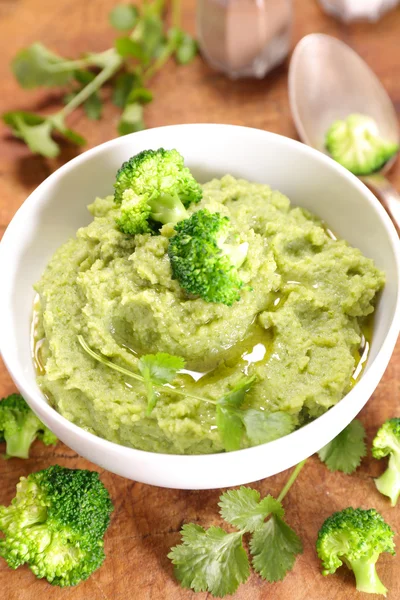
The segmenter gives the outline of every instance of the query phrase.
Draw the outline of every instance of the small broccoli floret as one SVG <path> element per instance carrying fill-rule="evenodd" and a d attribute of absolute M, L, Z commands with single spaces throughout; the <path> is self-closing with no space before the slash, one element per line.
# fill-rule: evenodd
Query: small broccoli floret
<path fill-rule="evenodd" d="M 31 445 L 36 438 L 41 439 L 45 445 L 53 445 L 57 443 L 57 438 L 39 419 L 31 410 L 21 395 L 17 394 L 12 394 L 0 402 L 0 441 L 6 441 L 6 453 L 8 457 L 28 458 Z"/>
<path fill-rule="evenodd" d="M 175 234 L 170 240 L 168 250 L 173 276 L 187 293 L 199 296 L 208 302 L 222 303 L 229 306 L 241 298 L 239 293 L 243 283 L 239 277 L 237 269 L 242 265 L 246 258 L 248 249 L 248 243 L 236 244 L 225 244 L 231 229 L 229 218 L 217 213 L 211 213 L 204 209 L 196 212 L 188 219 L 182 221 L 175 226 Z"/>
<path fill-rule="evenodd" d="M 322 562 L 324 575 L 333 574 L 344 563 L 355 573 L 357 591 L 386 595 L 387 591 L 379 579 L 375 566 L 380 554 L 384 552 L 395 553 L 393 540 L 394 532 L 375 509 L 365 510 L 361 509 L 347 508 L 339 512 L 336 512 L 324 522 L 319 532 L 316 546 L 318 555 Z"/>
<path fill-rule="evenodd" d="M 184 163 L 183 157 L 175 150 L 165 150 L 161 148 L 155 151 L 151 150 L 144 151 L 132 157 L 124 163 L 117 173 L 114 198 L 116 203 L 121 206 L 121 217 L 116 221 L 119 227 L 123 232 L 131 234 L 152 232 L 151 221 L 161 224 L 172 223 L 174 224 L 188 217 L 186 209 L 190 204 L 199 202 L 202 196 L 202 189 Z"/>
<path fill-rule="evenodd" d="M 113 507 L 107 490 L 99 479 L 98 473 L 86 470 L 72 470 L 55 465 L 46 469 L 21 478 L 17 486 L 17 493 L 10 506 L 0 506 L 0 530 L 5 536 L 0 542 L 0 554 L 7 562 L 10 567 L 15 569 L 26 562 L 38 578 L 45 578 L 51 583 L 62 587 L 75 585 L 89 577 L 104 562 L 103 537 L 108 526 Z"/>
<path fill-rule="evenodd" d="M 370 117 L 358 114 L 352 114 L 344 120 L 339 120 L 333 123 L 327 132 L 325 142 L 326 148 L 334 159 L 356 175 L 368 175 L 380 169 L 392 156 L 396 154 L 399 148 L 398 144 L 386 140 L 380 137 L 378 127 L 375 121 Z"/>
<path fill-rule="evenodd" d="M 384 457 L 389 456 L 388 468 L 379 478 L 375 479 L 376 486 L 379 491 L 390 498 L 392 506 L 395 506 L 400 495 L 400 418 L 392 418 L 384 423 L 380 428 L 372 444 L 372 454 L 375 458 L 380 459 Z"/>

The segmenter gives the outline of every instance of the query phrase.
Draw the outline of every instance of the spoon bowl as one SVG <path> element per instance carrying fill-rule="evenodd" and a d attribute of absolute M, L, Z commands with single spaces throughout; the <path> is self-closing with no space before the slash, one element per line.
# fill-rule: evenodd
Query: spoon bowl
<path fill-rule="evenodd" d="M 393 104 L 386 91 L 375 74 L 357 53 L 344 43 L 336 38 L 318 33 L 305 36 L 297 45 L 292 56 L 289 72 L 289 97 L 292 115 L 301 140 L 305 143 L 329 155 L 325 147 L 325 135 L 331 124 L 336 120 L 344 119 L 354 113 L 368 115 L 374 119 L 383 138 L 398 144 L 400 140 L 399 124 Z M 396 155 L 383 166 L 380 171 L 360 178 L 377 195 L 390 215 L 400 235 L 400 196 L 384 176 L 394 164 Z"/>

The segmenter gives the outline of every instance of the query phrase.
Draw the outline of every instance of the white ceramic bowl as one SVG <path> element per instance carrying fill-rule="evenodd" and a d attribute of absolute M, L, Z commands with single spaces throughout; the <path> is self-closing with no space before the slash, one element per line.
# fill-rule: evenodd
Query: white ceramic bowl
<path fill-rule="evenodd" d="M 159 486 L 192 489 L 216 488 L 252 482 L 287 469 L 317 451 L 334 437 L 354 418 L 370 397 L 382 376 L 392 353 L 400 327 L 399 275 L 400 271 L 400 244 L 392 223 L 379 202 L 358 179 L 326 156 L 293 140 L 260 130 L 227 125 L 195 124 L 152 129 L 110 141 L 79 156 L 55 172 L 34 191 L 15 215 L 0 244 L 0 348 L 5 363 L 15 383 L 31 407 L 48 427 L 67 445 L 96 464 L 125 477 Z M 368 364 L 360 381 L 344 399 L 317 420 L 281 439 L 252 448 L 229 453 L 194 456 L 166 455 L 142 451 L 120 446 L 86 432 L 68 421 L 47 404 L 36 383 L 30 348 L 30 330 L 34 293 L 32 288 L 54 251 L 90 219 L 86 207 L 95 197 L 111 193 L 115 174 L 122 162 L 142 149 L 162 147 L 178 149 L 197 178 L 202 181 L 228 173 L 270 185 L 288 195 L 292 202 L 308 209 L 325 220 L 335 232 L 375 260 L 376 264 L 386 272 L 387 282 L 377 308 L 374 334 Z"/>

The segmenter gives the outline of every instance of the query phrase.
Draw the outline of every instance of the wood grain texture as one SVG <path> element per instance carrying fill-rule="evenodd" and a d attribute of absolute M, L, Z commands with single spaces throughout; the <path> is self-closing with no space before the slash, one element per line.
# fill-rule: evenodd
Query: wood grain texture
<path fill-rule="evenodd" d="M 205 600 L 208 596 L 180 589 L 173 578 L 171 566 L 166 556 L 170 547 L 179 541 L 179 530 L 183 522 L 194 521 L 205 526 L 221 524 L 216 508 L 220 491 L 185 491 L 165 490 L 125 480 L 107 472 L 102 472 L 102 479 L 109 490 L 116 505 L 106 539 L 107 560 L 100 570 L 79 587 L 61 590 L 36 579 L 26 567 L 12 571 L 0 560 L 0 600 L 30 600 L 48 595 L 54 600 Z M 344 568 L 332 577 L 322 578 L 314 548 L 317 532 L 323 520 L 334 511 L 349 505 L 378 508 L 392 526 L 400 532 L 400 510 L 391 508 L 375 489 L 372 479 L 383 470 L 384 465 L 367 456 L 357 474 L 350 476 L 329 473 L 316 457 L 310 459 L 285 501 L 288 520 L 304 541 L 304 553 L 283 583 L 267 584 L 255 575 L 235 595 L 236 600 L 322 600 L 355 600 L 364 597 L 355 591 L 352 577 Z M 199 58 L 191 66 L 177 69 L 172 63 L 158 75 L 152 84 L 157 98 L 146 110 L 147 124 L 152 127 L 183 122 L 221 122 L 248 125 L 296 137 L 291 120 L 287 95 L 287 63 L 263 81 L 232 82 L 208 68 Z M 45 111 L 56 110 L 60 103 L 60 94 L 53 92 L 24 92 L 19 89 L 9 70 L 9 62 L 19 48 L 38 40 L 66 55 L 74 56 L 87 49 L 98 51 L 109 46 L 114 34 L 107 22 L 107 14 L 115 2 L 109 0 L 0 0 L 1 82 L 0 111 L 18 108 Z M 293 44 L 305 34 L 318 31 L 335 35 L 351 45 L 370 65 L 381 79 L 400 111 L 400 56 L 398 50 L 400 27 L 400 10 L 390 13 L 377 25 L 342 25 L 324 15 L 315 0 L 295 0 L 295 20 Z M 65 146 L 61 157 L 52 161 L 34 157 L 2 127 L 0 131 L 0 235 L 31 190 L 62 163 L 75 156 L 76 148 Z M 30 460 L 0 460 L 0 503 L 10 503 L 19 477 L 56 463 L 73 468 L 97 468 L 60 443 L 55 449 L 47 449 L 40 443 L 35 443 Z M 400 413 L 400 347 L 399 343 L 388 369 L 373 397 L 361 414 L 370 442 L 379 424 L 389 417 Z M 91 147 L 114 137 L 118 111 L 107 105 L 102 123 L 88 122 L 80 110 L 71 117 L 70 124 L 88 138 Z M 389 599 L 400 599 L 400 558 L 381 557 L 378 570 L 389 590 Z M 279 492 L 288 474 L 284 473 L 253 485 L 264 494 Z M 194 31 L 195 0 L 183 0 L 185 25 Z M 0 370 L 0 398 L 16 389 L 3 366 Z M 391 172 L 392 182 L 400 189 L 400 166 Z"/>

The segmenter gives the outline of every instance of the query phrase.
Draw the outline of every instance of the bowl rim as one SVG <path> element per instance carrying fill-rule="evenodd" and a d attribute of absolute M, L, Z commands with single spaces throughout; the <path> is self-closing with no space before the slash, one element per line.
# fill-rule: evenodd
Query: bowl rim
<path fill-rule="evenodd" d="M 300 441 L 303 436 L 313 435 L 314 430 L 331 418 L 332 414 L 349 414 L 354 418 L 366 401 L 360 407 L 355 398 L 363 392 L 369 397 L 384 373 L 395 345 L 400 328 L 400 283 L 398 280 L 396 305 L 392 320 L 384 338 L 380 351 L 355 387 L 324 414 L 284 437 L 267 443 L 231 452 L 193 455 L 169 454 L 146 451 L 117 444 L 85 430 L 68 420 L 47 403 L 36 382 L 32 384 L 29 377 L 25 375 L 21 363 L 8 354 L 6 336 L 0 336 L 0 350 L 4 363 L 16 386 L 45 424 L 51 427 L 54 423 L 61 429 L 75 437 L 79 437 L 95 450 L 105 451 L 122 459 L 140 460 L 144 458 L 146 463 L 155 461 L 161 466 L 179 470 L 180 466 L 187 469 L 188 462 L 194 469 L 201 464 L 202 468 L 223 469 L 223 463 L 231 456 L 240 456 L 250 460 L 259 458 L 260 449 L 267 446 L 278 454 L 287 445 L 293 444 L 298 450 L 298 460 L 308 457 L 302 455 Z M 383 207 L 369 189 L 353 174 L 324 154 L 294 139 L 257 128 L 226 124 L 208 123 L 190 123 L 159 127 L 150 129 L 107 141 L 78 155 L 55 171 L 34 190 L 16 212 L 5 232 L 0 245 L 0 281 L 5 275 L 4 263 L 10 259 L 7 250 L 15 231 L 19 229 L 24 213 L 38 202 L 48 186 L 80 164 L 102 152 L 125 143 L 130 139 L 136 142 L 149 131 L 173 129 L 193 129 L 210 128 L 210 135 L 215 135 L 217 130 L 225 129 L 244 130 L 254 135 L 261 135 L 265 137 L 293 147 L 298 151 L 309 155 L 317 162 L 327 163 L 358 190 L 368 203 L 372 204 L 383 224 L 391 246 L 397 267 L 400 274 L 400 242 L 393 224 Z M 4 308 L 5 298 L 0 293 L 0 327 L 2 331 L 7 319 Z M 157 478 L 149 477 L 147 483 L 158 485 Z M 349 423 L 342 416 L 343 426 L 335 435 Z M 202 489 L 211 489 L 203 485 Z"/>

